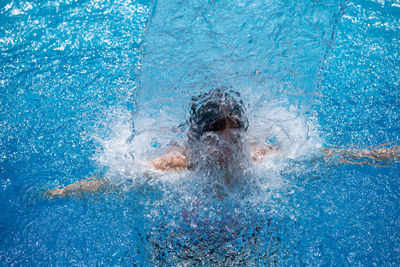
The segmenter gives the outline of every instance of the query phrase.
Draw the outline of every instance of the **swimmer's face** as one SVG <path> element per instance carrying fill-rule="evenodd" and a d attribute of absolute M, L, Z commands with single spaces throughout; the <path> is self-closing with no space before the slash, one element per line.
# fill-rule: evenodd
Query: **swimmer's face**
<path fill-rule="evenodd" d="M 208 127 L 205 134 L 203 138 L 204 145 L 209 148 L 210 156 L 214 161 L 220 168 L 224 169 L 228 168 L 228 164 L 234 164 L 238 160 L 237 155 L 243 148 L 241 134 L 243 130 L 239 121 L 235 118 L 225 117 L 215 122 Z"/>

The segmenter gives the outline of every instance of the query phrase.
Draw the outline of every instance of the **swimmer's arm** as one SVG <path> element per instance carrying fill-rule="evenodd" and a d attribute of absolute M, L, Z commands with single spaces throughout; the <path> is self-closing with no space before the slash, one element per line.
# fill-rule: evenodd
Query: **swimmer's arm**
<path fill-rule="evenodd" d="M 79 196 L 85 193 L 95 193 L 100 192 L 105 190 L 108 184 L 104 178 L 97 178 L 93 177 L 86 178 L 64 187 L 58 186 L 46 192 L 45 195 L 46 198 L 63 198 L 73 196 Z M 184 149 L 176 146 L 172 147 L 163 154 L 157 157 L 148 163 L 155 169 L 163 171 L 172 171 L 183 170 L 187 168 L 187 161 Z M 147 179 L 151 179 L 148 173 L 144 174 L 149 178 Z"/>
<path fill-rule="evenodd" d="M 335 159 L 342 163 L 357 165 L 371 165 L 380 166 L 389 165 L 394 163 L 400 160 L 400 145 L 386 146 L 391 144 L 387 143 L 370 149 L 351 149 L 331 148 L 327 148 L 322 150 L 321 152 L 326 160 Z"/>
<path fill-rule="evenodd" d="M 78 196 L 84 193 L 96 193 L 105 190 L 107 185 L 107 181 L 103 178 L 94 178 L 94 176 L 79 181 L 64 187 L 58 186 L 52 189 L 47 191 L 45 195 L 48 198 L 63 198 L 73 196 Z"/>
<path fill-rule="evenodd" d="M 185 150 L 180 147 L 174 146 L 169 149 L 163 154 L 157 157 L 149 162 L 152 167 L 157 170 L 166 171 L 175 171 L 187 169 L 188 167 L 187 156 L 186 158 Z"/>

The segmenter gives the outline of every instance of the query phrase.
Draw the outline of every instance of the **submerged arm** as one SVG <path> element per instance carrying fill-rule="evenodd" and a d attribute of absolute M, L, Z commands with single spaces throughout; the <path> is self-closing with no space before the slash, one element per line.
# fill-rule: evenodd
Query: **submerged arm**
<path fill-rule="evenodd" d="M 58 186 L 46 192 L 47 197 L 51 198 L 60 197 L 78 196 L 83 194 L 84 193 L 95 193 L 101 191 L 102 191 L 106 188 L 107 184 L 106 180 L 103 178 L 94 178 L 94 176 L 79 181 L 64 187 Z"/>
<path fill-rule="evenodd" d="M 356 149 L 327 148 L 321 151 L 326 160 L 335 159 L 340 162 L 348 164 L 359 165 L 368 165 L 383 166 L 392 164 L 400 160 L 400 146 L 396 145 L 389 146 L 393 143 L 387 143 L 377 147 L 373 147 L 369 149 L 362 149 L 364 150 Z"/>

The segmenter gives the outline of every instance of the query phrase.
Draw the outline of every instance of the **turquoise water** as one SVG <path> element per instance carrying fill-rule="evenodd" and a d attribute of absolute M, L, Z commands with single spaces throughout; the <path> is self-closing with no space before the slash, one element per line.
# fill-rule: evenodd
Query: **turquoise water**
<path fill-rule="evenodd" d="M 194 1 L 43 1 L 31 2 L 6 0 L 0 3 L 0 208 L 0 265 L 34 266 L 49 265 L 273 265 L 362 265 L 397 266 L 399 262 L 399 167 L 354 166 L 322 161 L 318 152 L 325 144 L 360 149 L 399 139 L 400 93 L 400 3 L 396 1 Z M 281 157 L 265 159 L 250 171 L 247 178 L 257 181 L 257 188 L 243 188 L 242 192 L 220 199 L 211 194 L 205 177 L 191 173 L 158 174 L 149 182 L 143 174 L 147 169 L 140 163 L 153 157 L 170 143 L 184 142 L 191 96 L 221 85 L 230 86 L 240 93 L 247 107 L 250 124 L 249 133 L 254 138 L 267 138 L 281 147 Z M 74 198 L 49 200 L 43 198 L 44 191 L 59 184 L 68 184 L 99 173 L 111 182 L 113 189 L 105 193 Z"/>

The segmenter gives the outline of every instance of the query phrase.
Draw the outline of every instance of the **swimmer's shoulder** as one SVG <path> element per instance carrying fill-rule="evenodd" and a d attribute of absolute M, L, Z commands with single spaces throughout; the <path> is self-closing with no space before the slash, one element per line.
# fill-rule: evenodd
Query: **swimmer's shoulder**
<path fill-rule="evenodd" d="M 253 142 L 250 144 L 250 148 L 252 160 L 256 162 L 260 161 L 270 154 L 271 156 L 274 152 L 279 151 L 279 147 L 273 146 L 273 145 L 260 142 Z"/>
<path fill-rule="evenodd" d="M 166 150 L 166 151 L 149 162 L 149 165 L 156 170 L 163 171 L 175 171 L 184 170 L 188 168 L 188 163 L 185 149 L 181 146 L 175 145 L 170 147 Z"/>

